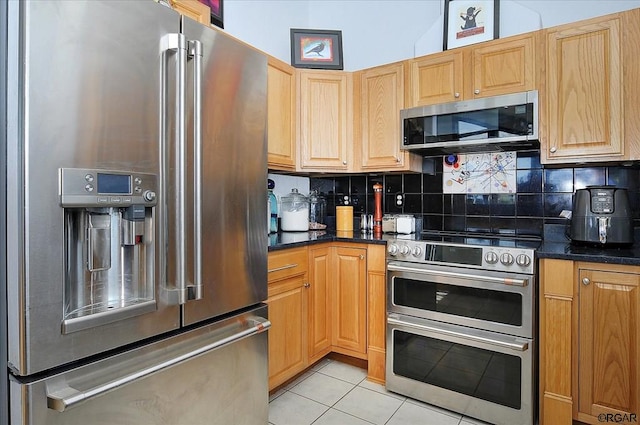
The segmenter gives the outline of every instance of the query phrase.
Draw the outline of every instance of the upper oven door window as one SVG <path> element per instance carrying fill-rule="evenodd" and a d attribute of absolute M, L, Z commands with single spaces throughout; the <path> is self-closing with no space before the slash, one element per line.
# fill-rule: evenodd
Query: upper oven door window
<path fill-rule="evenodd" d="M 503 279 L 503 283 L 498 279 L 477 274 L 465 274 L 460 272 L 450 273 L 456 269 L 448 267 L 441 267 L 449 271 L 443 274 L 411 271 L 390 271 L 388 275 L 388 311 L 442 321 L 526 337 L 533 337 L 533 278 L 520 276 L 523 286 L 510 285 L 511 279 Z"/>

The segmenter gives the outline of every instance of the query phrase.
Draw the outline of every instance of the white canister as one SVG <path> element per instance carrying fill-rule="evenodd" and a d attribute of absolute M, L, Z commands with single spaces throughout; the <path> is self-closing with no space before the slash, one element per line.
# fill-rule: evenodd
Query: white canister
<path fill-rule="evenodd" d="M 309 199 L 305 196 L 299 193 L 297 189 L 293 188 L 290 194 L 281 198 L 281 231 L 308 231 L 309 227 Z"/>

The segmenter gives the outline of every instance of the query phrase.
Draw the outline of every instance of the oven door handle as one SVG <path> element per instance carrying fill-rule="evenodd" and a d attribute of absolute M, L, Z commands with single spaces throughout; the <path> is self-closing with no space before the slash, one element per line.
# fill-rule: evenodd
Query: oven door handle
<path fill-rule="evenodd" d="M 402 315 L 403 319 L 398 319 L 391 316 L 400 317 L 396 315 L 389 315 L 387 319 L 388 324 L 399 326 L 407 327 L 453 337 L 463 338 L 477 342 L 496 346 L 511 350 L 523 352 L 528 350 L 529 346 L 529 342 L 508 342 L 465 333 L 447 329 L 442 329 L 414 322 L 408 317 Z"/>
<path fill-rule="evenodd" d="M 528 279 L 500 278 L 495 277 L 474 275 L 455 272 L 439 271 L 416 267 L 411 267 L 403 265 L 397 265 L 390 261 L 387 266 L 387 271 L 414 272 L 426 275 L 432 275 L 479 281 L 483 281 L 507 285 L 523 287 L 528 286 Z"/>

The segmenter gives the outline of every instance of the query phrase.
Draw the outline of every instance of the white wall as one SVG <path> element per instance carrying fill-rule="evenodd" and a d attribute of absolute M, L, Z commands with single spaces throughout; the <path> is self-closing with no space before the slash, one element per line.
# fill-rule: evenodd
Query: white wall
<path fill-rule="evenodd" d="M 343 31 L 344 70 L 358 70 L 441 50 L 443 0 L 224 0 L 224 16 L 225 30 L 236 37 L 290 64 L 290 28 L 338 29 Z M 500 32 L 502 37 L 539 28 L 545 28 L 624 10 L 640 7 L 640 0 L 500 0 Z"/>

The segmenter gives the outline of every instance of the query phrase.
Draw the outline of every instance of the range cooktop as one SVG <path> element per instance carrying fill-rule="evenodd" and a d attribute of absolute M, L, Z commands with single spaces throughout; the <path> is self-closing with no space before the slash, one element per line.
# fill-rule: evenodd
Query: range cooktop
<path fill-rule="evenodd" d="M 451 265 L 484 269 L 497 271 L 526 273 L 533 274 L 535 270 L 535 250 L 541 245 L 541 240 L 536 238 L 504 237 L 497 235 L 430 232 L 423 232 L 410 238 L 401 236 L 389 241 L 387 248 L 387 260 L 392 261 L 399 261 L 415 263 Z"/>

